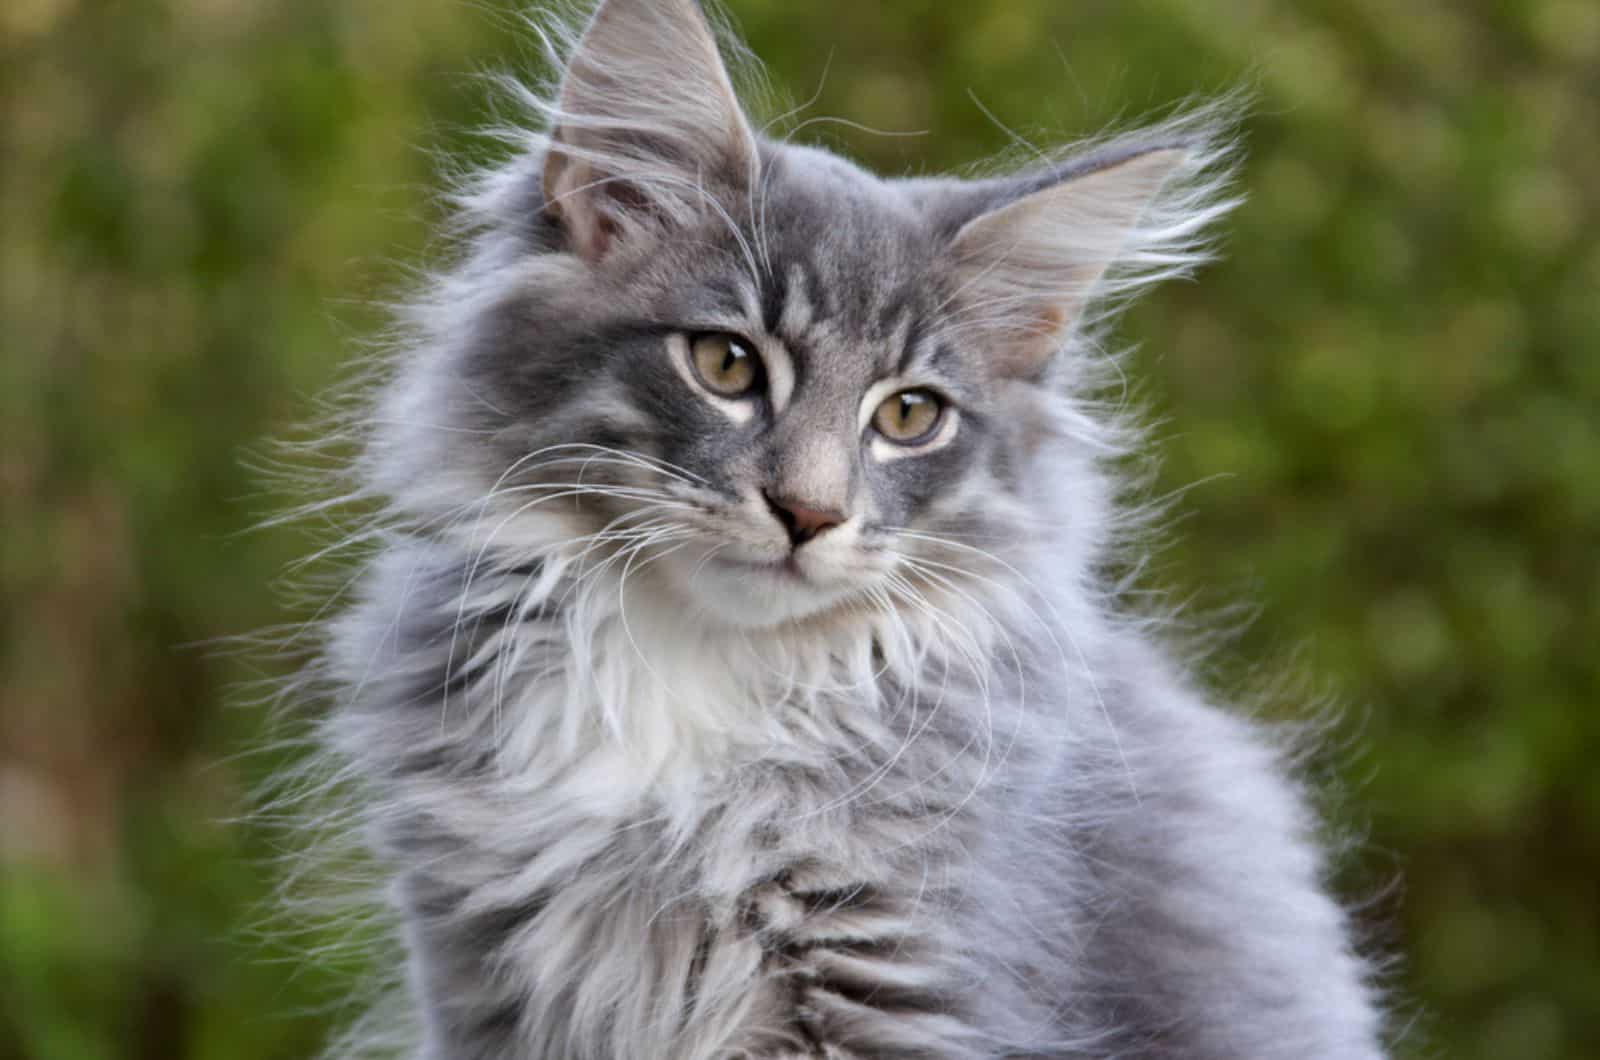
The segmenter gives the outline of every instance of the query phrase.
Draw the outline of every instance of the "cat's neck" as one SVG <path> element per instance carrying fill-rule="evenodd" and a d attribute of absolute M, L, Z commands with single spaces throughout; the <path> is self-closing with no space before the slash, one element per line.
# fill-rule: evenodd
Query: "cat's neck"
<path fill-rule="evenodd" d="M 905 717 L 889 718 L 919 686 L 937 686 L 939 697 L 985 682 L 997 635 L 976 615 L 957 622 L 944 613 L 910 606 L 842 607 L 766 628 L 735 628 L 687 605 L 666 580 L 646 575 L 625 580 L 608 572 L 578 583 L 557 574 L 522 592 L 521 610 L 541 617 L 520 625 L 512 658 L 518 660 L 495 691 L 503 724 L 502 769 L 538 773 L 558 759 L 571 762 L 593 754 L 616 760 L 643 789 L 670 777 L 722 772 L 757 760 L 822 761 L 865 739 L 897 739 L 889 729 L 907 724 Z"/>

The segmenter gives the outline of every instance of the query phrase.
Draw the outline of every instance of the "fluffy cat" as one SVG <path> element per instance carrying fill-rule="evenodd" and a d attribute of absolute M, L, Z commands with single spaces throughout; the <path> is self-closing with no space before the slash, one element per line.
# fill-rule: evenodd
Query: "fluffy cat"
<path fill-rule="evenodd" d="M 1375 1060 L 1381 1027 L 1369 970 L 1354 952 L 1345 916 L 1324 890 L 1314 822 L 1269 734 L 1205 701 L 1144 620 L 1121 605 L 1107 557 L 1128 532 L 1113 464 L 1131 437 L 1095 399 L 1107 360 L 1095 341 L 1111 305 L 1202 260 L 1207 227 L 1225 212 L 1226 157 L 1203 114 L 1077 149 L 989 179 L 881 179 L 826 151 L 768 140 L 744 116 L 705 15 L 693 0 L 603 0 L 581 30 L 548 41 L 565 59 L 556 92 L 521 91 L 539 129 L 520 134 L 515 159 L 474 179 L 460 198 L 464 253 L 407 312 L 408 336 L 368 414 L 356 475 L 384 513 L 372 533 L 380 547 L 330 634 L 323 670 L 337 705 L 319 732 L 340 777 L 354 780 L 407 953 L 407 995 L 384 1032 L 418 1060 L 731 1060 L 735 1058 L 1183 1058 L 1187 1060 Z"/>

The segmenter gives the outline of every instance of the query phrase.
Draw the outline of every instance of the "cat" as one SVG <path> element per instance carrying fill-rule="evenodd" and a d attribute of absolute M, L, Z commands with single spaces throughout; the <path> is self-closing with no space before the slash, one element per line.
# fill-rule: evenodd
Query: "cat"
<path fill-rule="evenodd" d="M 1128 295 L 1204 261 L 1212 225 L 1231 208 L 1227 130 L 1205 110 L 978 179 L 880 179 L 827 150 L 768 139 L 741 109 L 714 27 L 696 0 L 602 0 L 583 20 L 544 31 L 562 63 L 550 92 L 516 88 L 532 118 L 511 159 L 467 182 L 458 196 L 463 251 L 403 313 L 407 337 L 373 396 L 354 467 L 359 494 L 380 504 L 375 553 L 328 632 L 322 670 L 336 703 L 318 732 L 336 775 L 353 780 L 406 955 L 404 1000 L 378 1021 L 397 1054 L 428 1060 L 729 1060 L 736 1058 L 1167 1058 L 1189 1060 L 1373 1060 L 1384 1053 L 1380 996 L 1344 912 L 1325 890 L 1315 824 L 1278 736 L 1208 702 L 1150 620 L 1125 604 L 1112 560 L 1135 533 L 1117 468 L 1138 436 L 1105 401 L 1104 323 Z"/>

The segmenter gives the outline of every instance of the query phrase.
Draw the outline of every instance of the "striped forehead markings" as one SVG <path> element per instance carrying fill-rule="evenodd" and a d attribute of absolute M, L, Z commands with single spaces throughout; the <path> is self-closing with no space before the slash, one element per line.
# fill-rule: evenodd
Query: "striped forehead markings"
<path fill-rule="evenodd" d="M 786 283 L 780 293 L 781 311 L 769 329 L 791 336 L 803 336 L 811 327 L 817 316 L 811 294 L 812 285 L 805 270 L 798 264 L 793 264 L 788 271 Z"/>
<path fill-rule="evenodd" d="M 792 403 L 797 389 L 805 383 L 810 351 L 864 346 L 879 378 L 910 375 L 915 367 L 931 365 L 944 352 L 928 343 L 928 332 L 915 308 L 914 292 L 903 286 L 870 310 L 863 306 L 862 334 L 844 326 L 835 318 L 842 307 L 825 289 L 816 262 L 792 260 L 784 271 L 769 273 L 763 282 L 740 284 L 738 296 L 746 319 L 754 325 L 752 338 L 762 355 L 769 379 L 769 400 L 774 413 L 783 413 Z M 866 290 L 853 292 L 858 300 L 870 297 Z"/>
<path fill-rule="evenodd" d="M 791 263 L 782 286 L 775 284 L 768 290 L 781 292 L 781 304 L 775 324 L 768 324 L 768 330 L 803 349 L 823 343 L 867 345 L 883 373 L 901 373 L 914 359 L 922 328 L 907 293 L 902 291 L 863 316 L 863 329 L 846 329 L 836 318 L 839 308 L 836 300 L 827 297 L 828 292 L 817 290 L 821 280 L 815 268 Z M 797 377 L 803 375 L 803 357 L 797 350 L 794 367 Z"/>

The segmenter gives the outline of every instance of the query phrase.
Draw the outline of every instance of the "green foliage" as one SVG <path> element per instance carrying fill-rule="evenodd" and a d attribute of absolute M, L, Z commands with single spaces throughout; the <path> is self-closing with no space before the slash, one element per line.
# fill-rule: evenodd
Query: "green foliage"
<path fill-rule="evenodd" d="M 1262 614 L 1231 651 L 1234 681 L 1301 673 L 1347 708 L 1343 806 L 1371 849 L 1347 874 L 1375 934 L 1404 958 L 1395 975 L 1410 1056 L 1576 1059 L 1600 1054 L 1600 772 L 1600 563 L 1600 196 L 1600 8 L 1583 0 L 1242 0 L 1130 0 L 1125 3 L 732 0 L 731 9 L 776 82 L 819 114 L 926 137 L 884 136 L 817 121 L 800 132 L 894 172 L 959 166 L 1013 145 L 1012 134 L 1051 141 L 1243 81 L 1257 89 L 1243 180 L 1250 199 L 1231 224 L 1226 262 L 1136 310 L 1138 391 L 1161 414 L 1165 489 L 1187 488 L 1180 527 L 1153 580 L 1204 607 L 1251 599 Z M 269 835 L 230 823 L 277 756 L 243 754 L 263 739 L 262 710 L 226 710 L 227 691 L 257 674 L 196 644 L 306 615 L 275 602 L 270 585 L 307 540 L 298 531 L 241 532 L 292 501 L 245 467 L 246 452 L 303 417 L 379 316 L 365 307 L 426 254 L 436 154 L 483 153 L 469 130 L 490 114 L 476 70 L 528 61 L 511 12 L 407 0 L 7 0 L 0 8 L 0 930 L 0 1056 L 71 1060 L 148 1056 L 262 1060 L 309 1055 L 351 983 L 260 940 L 273 886 Z"/>

